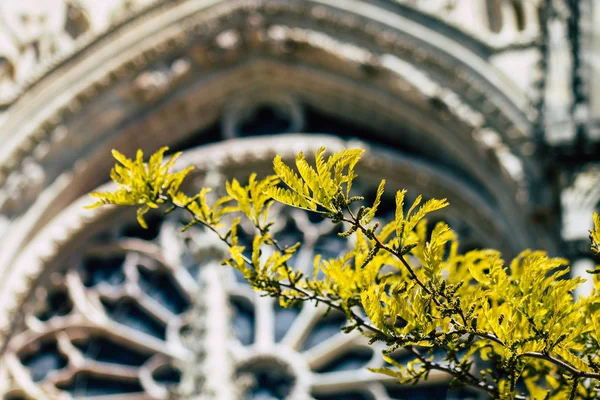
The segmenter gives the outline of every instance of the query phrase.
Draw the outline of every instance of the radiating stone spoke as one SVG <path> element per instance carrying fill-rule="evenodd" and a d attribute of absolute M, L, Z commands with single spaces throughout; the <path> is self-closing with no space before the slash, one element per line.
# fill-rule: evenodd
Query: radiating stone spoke
<path fill-rule="evenodd" d="M 200 283 L 203 289 L 202 299 L 206 308 L 206 324 L 203 336 L 195 339 L 202 342 L 206 351 L 206 356 L 204 360 L 204 367 L 207 389 L 215 393 L 215 398 L 234 398 L 234 388 L 231 381 L 234 368 L 229 346 L 231 342 L 228 332 L 229 321 L 226 317 L 228 313 L 227 305 L 228 297 L 225 290 L 225 276 L 220 265 L 216 263 L 212 263 L 204 268 L 200 276 Z"/>
<path fill-rule="evenodd" d="M 371 395 L 373 400 L 390 400 L 388 393 L 387 393 L 383 384 L 379 382 L 375 383 L 373 383 L 366 385 L 366 392 L 370 394 Z"/>
<path fill-rule="evenodd" d="M 260 296 L 258 293 L 255 293 L 255 346 L 260 349 L 265 349 L 273 345 L 274 341 L 275 327 L 274 300 L 273 298 Z"/>
<path fill-rule="evenodd" d="M 354 347 L 357 340 L 361 335 L 358 331 L 353 331 L 347 334 L 339 333 L 324 341 L 307 351 L 303 355 L 311 369 L 315 369 L 320 367 L 345 351 Z"/>
<path fill-rule="evenodd" d="M 188 271 L 181 267 L 176 269 L 173 273 L 173 277 L 177 285 L 182 291 L 182 293 L 187 300 L 191 302 L 198 294 L 200 288 L 197 281 L 192 277 Z"/>
<path fill-rule="evenodd" d="M 159 321 L 166 326 L 168 323 L 175 315 L 169 310 L 160 303 L 149 296 L 142 292 L 138 295 L 136 300 L 140 307 Z"/>
<path fill-rule="evenodd" d="M 132 367 L 118 364 L 92 361 L 87 359 L 77 367 L 73 366 L 57 371 L 52 371 L 44 381 L 44 382 L 56 385 L 73 380 L 76 375 L 80 373 L 90 373 L 96 376 L 100 376 L 106 379 L 113 379 L 119 381 L 137 381 L 139 377 L 139 369 L 136 367 Z"/>
<path fill-rule="evenodd" d="M 90 372 L 99 376 L 102 376 L 106 378 L 115 378 L 121 380 L 138 380 L 139 371 L 137 367 L 131 367 L 112 363 L 94 362 L 90 361 L 86 361 L 84 366 L 80 371 Z"/>
<path fill-rule="evenodd" d="M 83 331 L 81 330 L 101 331 L 102 327 L 93 324 L 87 319 L 81 315 L 70 315 L 68 316 L 55 318 L 45 324 L 42 330 L 36 332 L 30 331 L 26 331 L 15 336 L 8 347 L 9 350 L 17 352 L 19 349 L 39 340 L 44 337 L 50 337 L 54 334 L 63 331 L 69 332 L 70 330 Z"/>
<path fill-rule="evenodd" d="M 161 246 L 154 243 L 136 238 L 128 238 L 126 239 L 120 239 L 117 243 L 120 249 L 130 252 L 134 252 L 147 255 L 158 260 L 162 261 L 163 254 Z"/>
<path fill-rule="evenodd" d="M 192 276 L 189 271 L 185 268 L 184 261 L 186 250 L 181 238 L 178 226 L 171 222 L 164 222 L 159 237 L 159 241 L 161 248 L 161 260 L 164 264 L 165 268 L 170 271 L 177 285 L 182 291 L 182 293 L 187 300 L 191 302 L 197 296 L 200 289 L 197 276 Z"/>
<path fill-rule="evenodd" d="M 239 297 L 243 297 L 251 301 L 254 299 L 256 294 L 259 294 L 249 286 L 245 284 L 235 283 L 237 284 L 232 285 L 231 290 L 230 288 L 229 293 L 233 296 Z"/>
<path fill-rule="evenodd" d="M 247 358 L 251 350 L 247 347 L 241 344 L 239 340 L 235 339 L 237 340 L 232 340 L 228 343 L 228 347 L 234 359 L 239 360 L 243 360 Z"/>
<path fill-rule="evenodd" d="M 379 382 L 384 383 L 393 383 L 397 382 L 397 378 L 390 377 L 385 375 L 371 372 L 363 368 L 355 371 L 347 371 L 318 374 L 313 374 L 312 392 L 315 394 L 326 394 L 364 389 L 368 385 Z M 431 371 L 426 382 L 421 382 L 417 385 L 430 385 L 438 383 L 445 383 L 448 379 L 447 374 L 439 371 Z"/>
<path fill-rule="evenodd" d="M 156 400 L 155 397 L 148 394 L 142 393 L 126 393 L 124 394 L 117 394 L 107 395 L 88 397 L 82 399 L 97 400 Z"/>
<path fill-rule="evenodd" d="M 101 309 L 97 307 L 97 304 L 90 300 L 86 292 L 86 289 L 78 272 L 74 270 L 70 270 L 67 275 L 67 285 L 71 299 L 75 307 L 81 314 L 91 321 L 100 324 L 104 321 L 106 317 Z"/>
<path fill-rule="evenodd" d="M 62 354 L 66 356 L 69 363 L 69 367 L 74 368 L 84 365 L 85 361 L 84 357 L 81 351 L 74 345 L 69 336 L 64 330 L 56 335 L 58 347 Z"/>
<path fill-rule="evenodd" d="M 50 399 L 39 386 L 33 383 L 30 375 L 20 362 L 15 353 L 9 351 L 4 358 L 4 362 L 9 371 L 10 375 L 20 384 L 21 388 L 33 398 L 37 400 L 50 400 Z"/>
<path fill-rule="evenodd" d="M 134 329 L 128 327 L 113 321 L 110 321 L 105 328 L 105 334 L 113 337 L 121 342 L 140 350 L 151 353 L 161 353 L 178 360 L 187 360 L 188 351 L 182 347 L 172 343 L 166 343 L 154 337 Z"/>
<path fill-rule="evenodd" d="M 293 349 L 298 350 L 315 324 L 323 315 L 326 309 L 321 305 L 315 307 L 311 304 L 305 304 L 300 313 L 291 326 L 282 340 L 282 344 L 289 346 Z"/>

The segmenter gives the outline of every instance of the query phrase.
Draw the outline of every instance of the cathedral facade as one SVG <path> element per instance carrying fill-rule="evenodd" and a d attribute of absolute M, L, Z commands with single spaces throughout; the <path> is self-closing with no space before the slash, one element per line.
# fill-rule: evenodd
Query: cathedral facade
<path fill-rule="evenodd" d="M 131 210 L 111 208 L 86 210 L 88 192 L 110 188 L 111 148 L 130 155 L 138 148 L 148 153 L 165 146 L 185 151 L 177 167 L 196 166 L 188 187 L 217 186 L 225 178 L 268 172 L 275 153 L 291 159 L 299 150 L 311 154 L 324 144 L 330 151 L 357 145 L 367 150 L 359 170 L 362 191 L 369 196 L 377 179 L 386 178 L 391 189 L 407 188 L 412 196 L 447 197 L 452 205 L 441 217 L 460 233 L 464 250 L 485 247 L 500 248 L 508 260 L 524 248 L 539 248 L 571 258 L 575 274 L 592 266 L 587 237 L 600 197 L 600 3 L 592 0 L 0 0 L 0 395 L 6 399 L 318 399 L 376 400 L 446 398 L 486 398 L 475 392 L 448 392 L 446 376 L 432 374 L 428 381 L 408 389 L 365 369 L 383 365 L 377 346 L 368 346 L 360 335 L 338 333 L 344 318 L 311 306 L 282 310 L 271 299 L 258 296 L 237 275 L 219 265 L 224 249 L 203 231 L 180 232 L 180 218 L 152 216 L 148 231 L 138 228 Z M 300 212 L 278 209 L 276 231 L 284 243 L 304 242 L 295 264 L 311 266 L 314 253 L 336 256 L 348 245 L 335 235 L 335 228 Z"/>

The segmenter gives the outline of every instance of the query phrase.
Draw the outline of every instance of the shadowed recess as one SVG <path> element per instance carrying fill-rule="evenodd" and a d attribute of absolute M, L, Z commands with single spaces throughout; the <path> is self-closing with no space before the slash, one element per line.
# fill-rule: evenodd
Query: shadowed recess
<path fill-rule="evenodd" d="M 52 292 L 47 296 L 46 301 L 46 309 L 40 312 L 35 316 L 42 321 L 47 321 L 55 316 L 64 316 L 68 314 L 72 311 L 73 305 L 66 290 L 62 289 L 59 289 Z"/>
<path fill-rule="evenodd" d="M 347 400 L 374 400 L 372 396 L 368 393 L 356 392 L 344 392 L 340 393 L 331 394 L 323 395 L 317 395 L 313 394 L 313 397 L 317 400 L 338 400 L 342 399 Z"/>
<path fill-rule="evenodd" d="M 283 216 L 280 218 L 286 218 L 286 222 L 282 229 L 276 233 L 276 237 L 280 244 L 284 247 L 293 246 L 298 242 L 302 242 L 304 238 L 304 234 L 298 227 L 292 218 L 287 216 Z"/>
<path fill-rule="evenodd" d="M 290 393 L 295 384 L 296 379 L 293 373 L 288 366 L 275 358 L 269 357 L 255 359 L 240 367 L 236 373 L 238 381 L 246 389 L 241 397 L 245 400 L 273 400 L 286 399 Z"/>
<path fill-rule="evenodd" d="M 182 375 L 180 371 L 172 366 L 168 365 L 167 366 L 161 367 L 154 371 L 152 376 L 154 380 L 158 383 L 166 385 L 171 385 L 179 383 L 181 380 Z"/>
<path fill-rule="evenodd" d="M 130 381 L 120 380 L 116 378 L 109 378 L 97 376 L 83 372 L 75 375 L 74 379 L 68 383 L 56 385 L 58 388 L 65 391 L 78 398 L 82 396 L 90 396 L 111 395 L 133 393 L 143 393 L 144 390 L 138 381 Z"/>
<path fill-rule="evenodd" d="M 102 282 L 104 282 L 113 286 L 117 286 L 125 281 L 125 276 L 123 272 L 122 267 L 125 257 L 124 255 L 119 255 L 117 256 L 109 256 L 105 257 L 91 256 L 86 258 L 83 263 L 83 282 L 86 287 L 92 287 Z"/>
<path fill-rule="evenodd" d="M 85 357 L 100 362 L 131 366 L 140 366 L 146 362 L 150 356 L 137 351 L 131 348 L 120 344 L 113 340 L 108 339 L 104 337 L 93 336 L 86 340 L 81 340 L 73 341 L 74 346 L 80 350 Z"/>
<path fill-rule="evenodd" d="M 43 343 L 40 348 L 34 353 L 23 356 L 21 359 L 22 364 L 29 369 L 34 382 L 38 382 L 44 379 L 50 371 L 60 370 L 66 366 L 68 361 L 60 352 L 59 352 L 56 341 Z"/>
<path fill-rule="evenodd" d="M 150 215 L 145 218 L 148 228 L 146 229 L 140 226 L 138 222 L 136 221 L 126 225 L 122 230 L 122 235 L 128 237 L 132 237 L 150 241 L 154 240 L 159 234 L 161 225 L 163 218 L 159 215 Z"/>
<path fill-rule="evenodd" d="M 346 323 L 346 319 L 343 314 L 336 312 L 332 312 L 324 318 L 321 318 L 313 328 L 302 345 L 301 349 L 305 350 L 309 349 L 335 335 L 339 333 L 341 328 Z"/>
<path fill-rule="evenodd" d="M 154 319 L 143 310 L 133 301 L 129 299 L 120 299 L 114 304 L 102 299 L 102 302 L 107 313 L 113 320 L 121 324 L 136 330 L 153 336 L 163 340 L 165 339 L 166 327 L 162 324 Z"/>
<path fill-rule="evenodd" d="M 337 236 L 337 232 L 341 230 L 336 230 L 329 235 L 323 236 L 319 238 L 315 244 L 315 254 L 320 254 L 323 259 L 336 258 L 345 251 L 348 247 L 348 243 L 346 239 Z"/>
<path fill-rule="evenodd" d="M 255 319 L 254 311 L 250 303 L 242 299 L 234 297 L 231 299 L 232 311 L 232 319 L 231 324 L 235 335 L 243 345 L 248 345 L 254 343 Z"/>
<path fill-rule="evenodd" d="M 297 261 L 299 253 L 304 246 L 304 233 L 300 230 L 291 216 L 287 215 L 283 215 L 279 218 L 285 218 L 285 225 L 280 230 L 276 232 L 275 236 L 281 246 L 285 248 L 292 246 L 299 242 L 301 243 L 297 250 L 288 261 L 288 263 L 292 268 L 301 270 L 304 266 L 298 265 Z"/>
<path fill-rule="evenodd" d="M 243 136 L 269 135 L 289 132 L 292 124 L 289 116 L 272 106 L 267 105 L 263 105 L 256 110 L 252 115 L 240 124 L 238 135 Z"/>
<path fill-rule="evenodd" d="M 10 393 L 12 394 L 5 395 L 4 400 L 29 400 L 25 396 L 19 393 Z"/>
<path fill-rule="evenodd" d="M 373 358 L 373 350 L 369 348 L 360 348 L 350 349 L 350 350 L 336 356 L 336 357 L 315 370 L 318 373 L 324 373 L 345 371 L 356 370 L 364 368 L 368 362 Z"/>
<path fill-rule="evenodd" d="M 150 271 L 142 267 L 137 269 L 139 270 L 139 284 L 140 288 L 156 301 L 160 303 L 172 312 L 176 314 L 180 314 L 189 308 L 189 304 L 175 285 L 171 276 L 166 273 L 155 271 Z"/>
<path fill-rule="evenodd" d="M 421 388 L 417 388 L 411 385 L 406 385 L 402 386 L 397 384 L 390 384 L 385 388 L 388 395 L 395 400 L 405 400 L 403 399 L 417 400 L 446 399 L 448 395 L 448 388 L 443 386 Z"/>

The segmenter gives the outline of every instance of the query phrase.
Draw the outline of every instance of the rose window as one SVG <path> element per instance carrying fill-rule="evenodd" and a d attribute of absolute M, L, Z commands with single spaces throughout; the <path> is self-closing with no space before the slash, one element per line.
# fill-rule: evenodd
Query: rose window
<path fill-rule="evenodd" d="M 117 209 L 83 220 L 76 233 L 69 236 L 56 254 L 43 261 L 43 267 L 22 305 L 0 360 L 4 366 L 8 383 L 7 400 L 34 399 L 156 400 L 171 399 L 261 399 L 374 400 L 448 398 L 469 398 L 469 393 L 449 392 L 447 376 L 432 373 L 429 380 L 416 386 L 398 386 L 392 378 L 370 372 L 367 368 L 384 366 L 379 346 L 371 345 L 357 330 L 345 335 L 340 329 L 346 322 L 342 314 L 308 303 L 282 309 L 274 298 L 260 297 L 233 268 L 220 265 L 228 252 L 214 235 L 197 227 L 181 232 L 187 218 L 184 214 L 155 215 L 148 217 L 149 229 L 143 230 L 137 223 L 132 209 Z M 339 227 L 317 215 L 275 205 L 270 214 L 275 223 L 271 230 L 283 246 L 303 243 L 290 264 L 311 274 L 315 253 L 334 258 L 353 244 L 337 236 Z M 239 166 L 218 160 L 236 150 L 215 145 L 215 149 L 190 150 L 187 162 L 199 165 L 199 173 L 190 177 L 190 184 L 196 187 L 217 177 L 206 165 L 217 165 L 227 176 L 243 173 Z M 395 165 L 393 159 L 375 155 L 360 173 L 365 184 L 384 168 L 391 186 L 402 185 L 389 171 L 402 171 L 402 164 Z M 266 162 L 257 159 L 243 170 L 269 171 Z M 470 241 L 477 240 L 478 231 L 454 222 L 452 226 L 470 234 Z M 240 238 L 250 242 L 253 228 L 242 224 Z M 84 214 L 82 204 L 76 203 L 64 215 Z M 380 205 L 383 214 L 392 210 L 393 199 Z M 216 161 L 203 165 L 194 160 L 210 160 L 209 155 L 214 155 Z M 372 198 L 370 186 L 358 190 Z M 409 355 L 400 352 L 394 356 L 401 361 Z M 440 215 L 460 222 L 455 215 Z M 332 140 L 330 148 L 340 145 Z M 396 173 L 403 181 L 407 175 Z M 291 148 L 285 141 L 281 147 Z"/>
<path fill-rule="evenodd" d="M 181 223 L 174 218 L 163 219 L 153 216 L 149 230 L 142 230 L 133 222 L 119 225 L 114 223 L 93 235 L 83 247 L 63 258 L 60 264 L 48 277 L 49 284 L 37 290 L 27 312 L 26 329 L 12 338 L 6 355 L 14 388 L 8 398 L 13 400 L 25 398 L 47 399 L 167 399 L 171 398 L 272 399 L 387 399 L 428 397 L 434 394 L 445 396 L 446 390 L 435 375 L 424 387 L 400 388 L 390 378 L 369 372 L 367 368 L 383 365 L 378 346 L 369 346 L 358 331 L 347 334 L 339 332 L 345 321 L 344 316 L 333 311 L 324 316 L 324 309 L 310 304 L 282 309 L 274 299 L 259 296 L 233 270 L 219 264 L 224 255 L 223 247 L 209 234 L 195 228 L 181 234 Z M 284 244 L 304 242 L 293 264 L 310 267 L 315 250 L 331 256 L 344 250 L 347 243 L 335 235 L 334 226 L 327 221 L 317 222 L 301 211 L 278 208 L 274 232 Z"/>

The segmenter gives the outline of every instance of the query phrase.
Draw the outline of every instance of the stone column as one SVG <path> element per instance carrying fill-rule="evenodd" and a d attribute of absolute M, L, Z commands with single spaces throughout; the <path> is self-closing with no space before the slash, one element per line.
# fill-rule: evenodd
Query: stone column
<path fill-rule="evenodd" d="M 547 38 L 547 74 L 545 78 L 545 118 L 544 123 L 546 127 L 546 140 L 552 145 L 566 144 L 574 140 L 576 132 L 571 114 L 571 109 L 573 102 L 572 79 L 573 61 L 571 49 L 568 37 L 568 24 L 569 10 L 562 0 L 554 0 L 551 5 L 545 6 L 548 17 L 546 22 Z"/>
<path fill-rule="evenodd" d="M 590 166 L 575 173 L 571 177 L 572 183 L 561 193 L 562 212 L 562 237 L 566 244 L 566 252 L 571 262 L 572 276 L 581 276 L 588 281 L 577 290 L 577 295 L 584 295 L 589 294 L 593 287 L 591 282 L 592 276 L 585 271 L 592 270 L 600 260 L 594 260 L 590 249 L 589 232 L 593 225 L 592 213 L 597 209 L 600 202 L 600 166 Z"/>
<path fill-rule="evenodd" d="M 584 84 L 588 96 L 589 106 L 589 124 L 588 135 L 593 140 L 600 140 L 600 2 L 593 0 L 584 0 L 581 2 L 582 14 L 582 39 Z"/>

